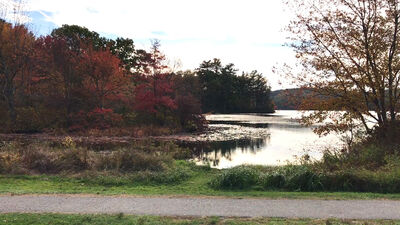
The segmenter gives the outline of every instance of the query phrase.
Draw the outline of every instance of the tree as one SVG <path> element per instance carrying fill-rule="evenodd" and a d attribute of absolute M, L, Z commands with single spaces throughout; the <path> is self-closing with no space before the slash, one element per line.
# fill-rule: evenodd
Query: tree
<path fill-rule="evenodd" d="M 115 41 L 110 39 L 108 45 L 112 53 L 117 56 L 120 60 L 123 67 L 125 67 L 126 71 L 130 73 L 132 73 L 134 70 L 138 65 L 138 57 L 136 54 L 135 46 L 133 40 L 128 38 L 117 38 Z"/>
<path fill-rule="evenodd" d="M 202 91 L 199 80 L 195 73 L 191 71 L 184 71 L 186 72 L 179 71 L 173 75 L 174 93 L 174 99 L 176 103 L 177 107 L 175 113 L 179 119 L 180 125 L 183 128 L 188 131 L 196 131 L 203 130 L 206 126 L 206 122 L 205 118 L 202 114 L 201 104 L 200 100 Z"/>
<path fill-rule="evenodd" d="M 269 87 L 266 79 L 261 74 L 256 71 L 249 73 L 244 73 L 240 76 L 237 75 L 237 71 L 232 64 L 223 65 L 219 59 L 216 59 L 208 61 L 204 61 L 196 71 L 202 87 L 202 94 L 201 98 L 203 107 L 203 111 L 207 112 L 212 111 L 223 113 L 264 112 L 273 112 L 273 107 L 270 98 L 270 87 Z"/>
<path fill-rule="evenodd" d="M 80 63 L 81 71 L 83 73 L 85 89 L 89 91 L 89 95 L 94 96 L 95 102 L 97 108 L 104 108 L 107 100 L 113 99 L 117 100 L 123 97 L 124 89 L 127 86 L 128 82 L 126 74 L 120 66 L 121 63 L 119 59 L 111 53 L 108 49 L 102 50 L 94 50 L 93 48 L 89 47 L 85 52 L 82 59 Z"/>
<path fill-rule="evenodd" d="M 76 52 L 80 52 L 82 48 L 87 48 L 85 47 L 92 46 L 96 49 L 106 48 L 109 40 L 105 38 L 100 36 L 97 32 L 91 31 L 85 27 L 83 27 L 76 25 L 67 25 L 63 24 L 62 27 L 52 30 L 51 36 L 55 38 L 60 38 L 65 40 L 70 48 Z"/>
<path fill-rule="evenodd" d="M 61 37 L 45 36 L 47 37 L 42 37 L 37 40 L 37 47 L 41 53 L 40 57 L 44 59 L 42 66 L 43 73 L 45 73 L 48 78 L 48 82 L 52 85 L 48 86 L 53 94 L 53 99 L 58 108 L 61 103 L 65 111 L 65 118 L 68 126 L 70 123 L 70 117 L 72 113 L 78 111 L 82 106 L 83 78 L 80 73 L 79 68 L 79 64 L 82 59 L 82 54 L 72 50 L 69 46 L 68 42 L 65 38 Z"/>
<path fill-rule="evenodd" d="M 172 75 L 165 64 L 165 56 L 161 52 L 159 48 L 160 46 L 159 42 L 156 41 L 152 43 L 152 45 L 150 56 L 147 61 L 142 68 L 144 68 L 140 80 L 141 80 L 139 84 L 136 88 L 136 103 L 135 108 L 140 111 L 151 113 L 154 115 L 165 110 L 176 109 L 176 104 L 172 96 L 173 90 Z"/>
<path fill-rule="evenodd" d="M 248 105 L 248 112 L 271 112 L 273 109 L 273 105 L 271 101 L 270 96 L 271 89 L 267 82 L 266 78 L 264 78 L 262 74 L 255 70 L 249 73 L 243 73 L 241 77 L 243 84 L 243 89 L 247 92 L 242 94 L 246 102 L 245 104 Z"/>
<path fill-rule="evenodd" d="M 232 93 L 233 79 L 230 79 L 235 75 L 236 71 L 233 64 L 229 64 L 224 67 L 219 59 L 214 59 L 207 61 L 203 61 L 200 66 L 196 71 L 199 77 L 200 81 L 202 85 L 203 92 L 202 99 L 202 104 L 205 112 L 214 111 L 221 113 L 228 113 L 228 108 L 232 106 L 230 103 L 232 100 Z"/>
<path fill-rule="evenodd" d="M 329 117 L 334 120 L 317 131 L 321 133 L 332 131 L 342 132 L 352 128 L 352 121 L 358 120 L 369 134 L 373 131 L 368 121 L 373 120 L 379 128 L 388 127 L 397 122 L 400 105 L 400 94 L 399 90 L 400 74 L 399 33 L 400 17 L 399 2 L 395 0 L 334 0 L 330 1 L 314 0 L 309 1 L 295 0 L 286 3 L 295 10 L 296 16 L 287 29 L 292 33 L 293 47 L 304 69 L 296 78 L 298 84 L 302 87 L 313 91 L 315 98 L 310 98 L 303 104 L 311 104 L 319 110 L 305 119 L 306 123 L 320 122 Z M 345 114 L 328 112 L 329 107 L 344 110 Z"/>
<path fill-rule="evenodd" d="M 16 109 L 16 93 L 18 84 L 17 81 L 23 77 L 26 72 L 35 39 L 33 34 L 23 25 L 14 24 L 8 23 L 4 21 L 0 21 L 0 95 L 5 102 L 8 108 L 9 116 L 13 125 L 15 124 L 17 116 Z"/>

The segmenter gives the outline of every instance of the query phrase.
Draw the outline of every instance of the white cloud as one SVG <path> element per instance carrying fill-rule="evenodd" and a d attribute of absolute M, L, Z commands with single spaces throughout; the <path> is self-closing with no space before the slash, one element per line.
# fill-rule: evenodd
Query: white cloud
<path fill-rule="evenodd" d="M 129 37 L 135 40 L 139 47 L 148 46 L 150 41 L 142 41 L 152 38 L 160 39 L 165 53 L 171 58 L 178 58 L 182 61 L 184 69 L 195 68 L 204 60 L 214 58 L 221 58 L 223 62 L 228 63 L 232 62 L 239 68 L 246 71 L 256 69 L 265 74 L 270 81 L 274 89 L 278 88 L 277 79 L 273 77 L 271 70 L 274 64 L 294 60 L 292 51 L 280 46 L 285 42 L 286 35 L 283 30 L 288 21 L 289 16 L 284 11 L 284 6 L 281 0 L 142 0 L 63 0 L 30 0 L 29 5 L 30 10 L 46 13 L 48 20 L 59 26 L 63 24 L 75 24 L 84 26 L 100 33 L 114 34 L 118 36 Z"/>

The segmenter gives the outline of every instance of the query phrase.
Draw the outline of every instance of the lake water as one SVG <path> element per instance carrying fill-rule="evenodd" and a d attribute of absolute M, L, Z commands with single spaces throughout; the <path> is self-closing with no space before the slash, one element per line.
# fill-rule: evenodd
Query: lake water
<path fill-rule="evenodd" d="M 224 115 L 209 115 L 206 117 L 210 124 L 208 132 L 202 136 L 204 141 L 200 141 L 190 147 L 196 152 L 196 161 L 200 164 L 208 163 L 215 168 L 227 168 L 243 164 L 260 165 L 280 165 L 292 162 L 306 154 L 313 159 L 321 159 L 323 149 L 331 148 L 337 148 L 341 146 L 342 142 L 339 136 L 332 134 L 327 136 L 321 137 L 313 133 L 312 128 L 302 126 L 298 121 L 302 114 L 298 111 L 283 110 L 272 114 L 246 114 Z"/>

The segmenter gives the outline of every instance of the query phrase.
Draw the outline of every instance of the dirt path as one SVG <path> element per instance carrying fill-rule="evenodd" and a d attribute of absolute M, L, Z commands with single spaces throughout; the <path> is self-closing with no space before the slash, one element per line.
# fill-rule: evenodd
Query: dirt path
<path fill-rule="evenodd" d="M 183 216 L 212 216 L 235 217 L 274 217 L 297 218 L 318 218 L 363 219 L 400 219 L 400 201 L 374 200 L 346 200 L 342 201 L 330 200 L 276 200 L 254 199 L 235 199 L 213 198 L 173 198 L 151 197 L 109 197 L 101 196 L 97 197 L 85 196 L 36 195 L 34 196 L 0 196 L 0 213 L 68 213 L 93 214 L 102 213 L 109 214 L 120 213 L 142 215 Z"/>

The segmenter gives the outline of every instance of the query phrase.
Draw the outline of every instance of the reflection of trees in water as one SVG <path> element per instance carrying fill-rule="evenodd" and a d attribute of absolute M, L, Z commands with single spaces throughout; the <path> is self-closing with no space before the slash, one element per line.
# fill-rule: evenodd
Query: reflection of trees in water
<path fill-rule="evenodd" d="M 254 123 L 250 122 L 236 121 L 209 121 L 209 124 L 214 125 L 218 125 L 222 124 L 227 125 L 236 125 L 245 127 L 258 128 L 279 128 L 296 129 L 300 129 L 317 128 L 318 126 L 319 125 L 314 125 L 306 126 L 300 123 L 299 120 L 295 119 L 287 119 L 283 120 L 279 120 L 279 122 L 275 122 L 271 121 L 267 123 L 254 122 Z"/>
<path fill-rule="evenodd" d="M 209 163 L 214 166 L 218 166 L 221 158 L 225 158 L 232 161 L 232 154 L 240 150 L 243 153 L 251 153 L 255 154 L 260 151 L 269 143 L 270 137 L 268 136 L 264 138 L 253 139 L 249 138 L 236 140 L 220 141 L 205 142 L 187 143 L 182 144 L 191 149 L 193 153 L 195 158 L 205 163 Z"/>
<path fill-rule="evenodd" d="M 209 124 L 221 125 L 219 124 L 232 125 L 237 125 L 246 127 L 259 128 L 267 128 L 269 127 L 269 123 L 254 123 L 242 121 L 219 121 L 215 120 L 213 121 L 209 121 L 208 120 Z"/>

